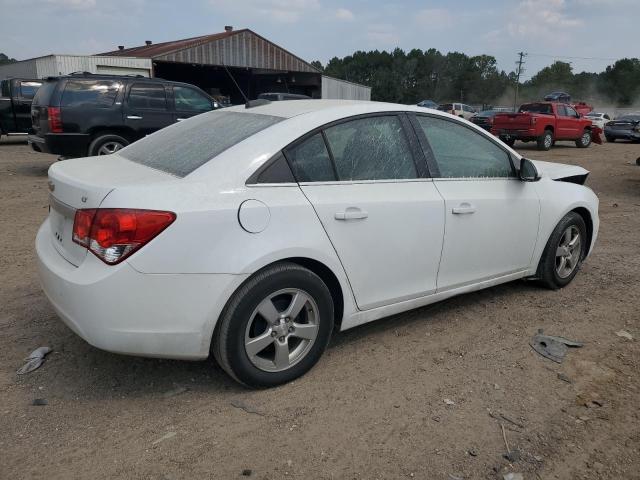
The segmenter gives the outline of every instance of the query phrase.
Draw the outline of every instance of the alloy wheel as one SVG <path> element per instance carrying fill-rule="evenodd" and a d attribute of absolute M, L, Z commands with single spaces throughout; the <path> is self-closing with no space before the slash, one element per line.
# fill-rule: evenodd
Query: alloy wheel
<path fill-rule="evenodd" d="M 575 225 L 571 225 L 566 229 L 561 238 L 558 246 L 556 250 L 556 272 L 560 278 L 566 278 L 570 276 L 576 268 L 580 259 L 581 253 L 581 235 L 579 230 Z"/>
<path fill-rule="evenodd" d="M 99 148 L 98 153 L 98 155 L 109 155 L 114 153 L 118 151 L 124 147 L 121 143 L 114 141 L 108 141 L 110 142 L 106 142 Z"/>
<path fill-rule="evenodd" d="M 300 361 L 307 355 L 318 335 L 319 325 L 319 312 L 316 303 L 308 293 L 299 289 L 290 288 L 277 291 L 269 295 L 258 304 L 246 326 L 244 344 L 246 353 L 251 363 L 262 371 L 275 372 L 286 370 Z"/>

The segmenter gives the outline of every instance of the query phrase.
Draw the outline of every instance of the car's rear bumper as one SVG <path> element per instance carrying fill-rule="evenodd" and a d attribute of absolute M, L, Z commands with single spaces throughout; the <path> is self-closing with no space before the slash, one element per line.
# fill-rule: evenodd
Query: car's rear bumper
<path fill-rule="evenodd" d="M 505 128 L 494 127 L 490 129 L 492 134 L 501 138 L 514 139 L 534 139 L 538 137 L 536 130 L 531 128 L 524 128 L 520 129 L 514 128 L 509 129 Z"/>
<path fill-rule="evenodd" d="M 88 155 L 88 149 L 90 141 L 90 135 L 77 133 L 52 133 L 41 136 L 33 134 L 28 136 L 28 141 L 31 147 L 34 151 L 59 155 L 70 157 L 84 157 Z"/>
<path fill-rule="evenodd" d="M 95 347 L 116 353 L 154 357 L 186 359 L 202 359 L 209 355 L 210 342 L 215 324 L 228 298 L 247 276 L 243 275 L 218 274 L 202 275 L 174 274 L 141 274 L 126 262 L 109 267 L 90 253 L 78 268 L 67 262 L 52 245 L 49 221 L 45 220 L 37 235 L 36 248 L 40 281 L 44 292 L 60 318 L 79 336 Z"/>

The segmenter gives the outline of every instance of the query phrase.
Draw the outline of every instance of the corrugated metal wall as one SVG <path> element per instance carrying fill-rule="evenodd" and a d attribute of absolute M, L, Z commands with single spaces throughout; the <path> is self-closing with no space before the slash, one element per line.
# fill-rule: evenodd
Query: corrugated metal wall
<path fill-rule="evenodd" d="M 322 79 L 321 98 L 326 99 L 337 99 L 360 100 L 370 101 L 371 97 L 371 88 L 361 85 L 322 75 Z"/>
<path fill-rule="evenodd" d="M 9 77 L 42 78 L 50 76 L 64 75 L 79 71 L 87 71 L 93 73 L 126 74 L 139 74 L 150 77 L 152 67 L 150 59 L 125 57 L 89 56 L 55 55 L 43 57 L 23 61 L 12 64 L 0 66 L 0 79 Z"/>
<path fill-rule="evenodd" d="M 37 76 L 36 59 L 33 59 L 0 66 L 0 79 L 21 77 L 24 78 L 38 78 Z"/>
<path fill-rule="evenodd" d="M 242 32 L 232 36 L 154 58 L 155 60 L 185 63 L 192 63 L 210 65 L 224 65 L 234 67 L 241 67 L 288 71 L 309 72 L 313 73 L 317 71 L 304 61 L 279 47 L 250 32 Z"/>

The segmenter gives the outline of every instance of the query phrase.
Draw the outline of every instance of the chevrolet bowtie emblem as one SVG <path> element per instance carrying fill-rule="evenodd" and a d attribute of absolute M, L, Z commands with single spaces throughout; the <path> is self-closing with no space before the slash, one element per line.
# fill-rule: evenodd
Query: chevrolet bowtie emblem
<path fill-rule="evenodd" d="M 48 187 L 51 192 L 53 192 L 55 189 L 55 185 L 52 181 L 48 181 Z"/>

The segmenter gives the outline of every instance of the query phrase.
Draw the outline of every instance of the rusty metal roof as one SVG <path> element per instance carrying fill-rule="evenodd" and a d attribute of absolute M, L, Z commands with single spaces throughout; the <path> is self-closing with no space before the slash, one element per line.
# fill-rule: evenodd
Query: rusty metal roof
<path fill-rule="evenodd" d="M 198 46 L 202 44 L 232 36 L 242 32 L 251 31 L 247 29 L 240 29 L 242 30 L 227 31 L 219 33 L 195 37 L 179 40 L 160 43 L 129 48 L 96 54 L 102 56 L 123 56 L 145 58 L 152 58 L 184 49 Z"/>

